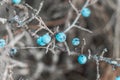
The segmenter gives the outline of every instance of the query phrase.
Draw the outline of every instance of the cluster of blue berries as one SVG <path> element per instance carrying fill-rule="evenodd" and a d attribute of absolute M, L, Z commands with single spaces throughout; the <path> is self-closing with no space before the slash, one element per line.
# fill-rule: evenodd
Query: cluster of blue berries
<path fill-rule="evenodd" d="M 48 34 L 50 33 L 47 33 L 42 36 L 39 36 L 37 39 L 37 44 L 40 46 L 45 46 L 50 43 L 51 39 L 52 39 L 50 35 Z M 55 37 L 58 42 L 65 42 L 66 38 L 66 34 L 62 32 L 60 32 L 56 34 Z"/>
<path fill-rule="evenodd" d="M 50 33 L 47 33 L 43 35 L 38 37 L 36 42 L 38 42 L 36 43 L 40 46 L 45 46 L 50 43 L 52 39 L 50 35 L 48 34 Z M 56 40 L 61 43 L 66 41 L 67 36 L 66 35 L 64 32 L 60 32 L 56 34 L 55 37 Z M 84 54 L 80 54 L 77 59 L 79 64 L 86 64 L 87 60 L 87 58 Z M 90 9 L 85 7 L 85 8 L 82 9 L 81 12 L 80 12 L 83 17 L 89 17 L 91 14 L 91 10 Z M 73 38 L 72 41 L 72 45 L 74 46 L 78 46 L 80 43 L 80 39 L 78 38 Z M 17 49 L 18 48 L 11 48 L 9 53 L 10 53 L 11 56 L 13 56 L 18 52 Z M 0 48 L 4 48 L 6 44 L 6 41 L 4 39 L 0 39 Z M 13 4 L 20 4 L 21 2 L 21 0 L 11 0 Z M 114 79 L 116 80 L 120 80 L 120 76 L 118 76 Z"/>
<path fill-rule="evenodd" d="M 50 33 L 47 33 L 43 35 L 38 37 L 36 42 L 38 42 L 36 43 L 40 46 L 45 46 L 50 43 L 51 39 L 52 39 L 50 35 L 48 34 Z M 66 41 L 67 36 L 66 35 L 64 32 L 60 32 L 56 34 L 55 37 L 56 40 L 61 43 Z M 80 39 L 78 38 L 73 38 L 72 43 L 72 45 L 77 46 L 80 44 Z"/>
<path fill-rule="evenodd" d="M 51 39 L 52 39 L 50 35 L 48 34 L 50 33 L 47 33 L 42 36 L 40 36 L 36 39 L 38 40 L 36 41 L 39 46 L 45 46 L 50 43 Z M 60 32 L 55 35 L 55 39 L 59 42 L 61 42 L 61 43 L 66 41 L 66 37 L 67 38 L 65 33 L 64 32 Z M 81 54 L 78 58 L 78 62 L 81 64 L 85 64 L 87 61 L 87 57 L 85 55 Z M 73 38 L 72 41 L 72 45 L 77 46 L 80 44 L 80 39 L 78 38 Z"/>
<path fill-rule="evenodd" d="M 51 39 L 51 35 L 50 37 L 49 33 L 44 34 L 46 35 L 40 36 L 37 38 L 37 44 L 40 46 L 44 46 L 48 44 L 49 42 L 50 44 Z"/>
<path fill-rule="evenodd" d="M 50 43 L 52 38 L 51 37 L 49 34 L 50 33 L 47 33 L 42 36 L 40 36 L 36 39 L 38 40 L 36 41 L 39 46 L 45 46 Z M 66 37 L 67 38 L 65 33 L 64 32 L 60 32 L 55 35 L 55 39 L 59 42 L 61 42 L 61 43 L 66 41 Z M 85 17 L 89 17 L 91 13 L 90 9 L 88 8 L 83 8 L 81 11 L 82 16 Z M 85 64 L 87 61 L 87 57 L 85 55 L 81 54 L 80 56 L 79 54 L 78 61 L 80 64 Z M 78 38 L 73 38 L 72 41 L 72 45 L 74 46 L 78 46 L 80 43 L 80 39 Z M 4 39 L 0 39 L 0 48 L 4 47 L 5 45 L 5 40 Z M 12 48 L 10 51 L 10 54 L 13 55 L 17 53 L 17 49 L 16 48 Z M 12 0 L 12 3 L 15 4 L 20 4 L 21 2 L 21 0 Z"/>
<path fill-rule="evenodd" d="M 91 13 L 91 10 L 88 8 L 83 8 L 81 11 L 81 15 L 84 17 L 89 17 Z"/>

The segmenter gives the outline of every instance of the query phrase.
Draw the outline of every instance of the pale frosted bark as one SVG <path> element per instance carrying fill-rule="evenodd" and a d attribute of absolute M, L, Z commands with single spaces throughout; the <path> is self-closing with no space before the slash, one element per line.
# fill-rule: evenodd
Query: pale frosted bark
<path fill-rule="evenodd" d="M 118 58 L 120 58 L 120 0 L 116 1 L 118 2 L 117 11 L 116 15 L 117 13 L 116 18 L 116 23 L 115 30 L 114 43 L 114 51 L 113 49 L 114 53 L 113 51 L 113 57 Z"/>

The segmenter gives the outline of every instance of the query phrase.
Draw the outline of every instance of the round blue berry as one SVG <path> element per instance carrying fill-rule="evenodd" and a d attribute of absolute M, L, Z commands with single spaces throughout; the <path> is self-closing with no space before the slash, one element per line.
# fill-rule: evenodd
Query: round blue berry
<path fill-rule="evenodd" d="M 21 0 L 12 0 L 12 3 L 15 4 L 20 4 Z"/>
<path fill-rule="evenodd" d="M 44 44 L 42 37 L 38 37 L 37 40 L 37 44 L 41 46 L 45 46 L 46 44 L 45 42 Z"/>
<path fill-rule="evenodd" d="M 114 79 L 116 80 L 120 80 L 120 76 L 118 76 Z"/>
<path fill-rule="evenodd" d="M 0 39 L 0 48 L 2 48 L 6 45 L 6 41 L 4 39 Z"/>
<path fill-rule="evenodd" d="M 66 34 L 64 32 L 60 32 L 56 34 L 55 37 L 58 42 L 65 42 L 66 38 Z"/>
<path fill-rule="evenodd" d="M 80 39 L 78 38 L 73 38 L 72 41 L 72 45 L 77 46 L 80 44 Z"/>
<path fill-rule="evenodd" d="M 82 54 L 78 56 L 78 62 L 81 64 L 85 64 L 87 61 L 87 57 L 84 55 Z"/>
<path fill-rule="evenodd" d="M 37 44 L 41 46 L 44 46 L 48 44 L 51 40 L 51 36 L 48 34 L 50 33 L 46 33 L 46 34 L 37 38 Z"/>
<path fill-rule="evenodd" d="M 10 51 L 10 55 L 12 55 L 12 56 L 16 54 L 17 52 L 17 48 L 11 48 Z"/>
<path fill-rule="evenodd" d="M 91 13 L 91 10 L 88 8 L 83 8 L 81 11 L 82 16 L 85 17 L 89 17 Z"/>
<path fill-rule="evenodd" d="M 47 44 L 51 41 L 51 37 L 47 32 L 46 34 L 42 36 L 42 41 L 46 44 Z"/>

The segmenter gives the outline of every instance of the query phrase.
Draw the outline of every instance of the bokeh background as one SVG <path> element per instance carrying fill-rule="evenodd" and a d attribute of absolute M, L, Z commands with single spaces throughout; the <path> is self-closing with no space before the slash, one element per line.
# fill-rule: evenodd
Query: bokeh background
<path fill-rule="evenodd" d="M 88 7 L 90 8 L 92 13 L 90 17 L 86 18 L 85 18 L 81 16 L 77 24 L 94 32 L 91 34 L 87 32 L 74 28 L 70 30 L 67 34 L 67 42 L 69 46 L 71 51 L 74 51 L 79 54 L 69 56 L 65 49 L 64 51 L 64 46 L 62 45 L 63 50 L 56 50 L 56 53 L 54 54 L 50 51 L 46 54 L 44 49 L 19 49 L 19 51 L 16 56 L 12 57 L 13 58 L 20 61 L 27 63 L 29 66 L 27 70 L 30 72 L 26 73 L 28 72 L 21 73 L 21 72 L 20 68 L 17 68 L 13 69 L 14 71 L 13 75 L 15 80 L 96 80 L 96 64 L 94 60 L 89 60 L 85 65 L 81 65 L 77 62 L 77 58 L 80 53 L 81 55 L 81 48 L 83 44 L 83 40 L 81 39 L 85 38 L 86 39 L 86 43 L 83 54 L 88 55 L 88 49 L 91 49 L 92 53 L 92 55 L 98 54 L 98 55 L 102 53 L 103 49 L 106 48 L 108 49 L 108 52 L 103 56 L 115 59 L 120 57 L 120 26 L 119 28 L 120 22 L 120 0 L 99 0 L 96 3 Z M 72 9 L 68 1 L 69 0 L 44 0 L 44 3 L 41 11 L 40 14 L 39 14 L 47 26 L 52 30 L 56 30 L 56 27 L 60 26 L 59 27 L 59 31 L 66 29 L 69 24 L 75 19 L 76 15 L 75 11 Z M 112 65 L 110 65 L 104 62 L 100 62 L 100 68 L 101 80 L 115 80 L 116 76 L 120 75 L 119 67 L 118 69 L 116 66 L 116 70 L 112 70 Z M 17 46 L 20 44 L 27 46 L 37 46 L 34 39 L 28 34 L 26 34 L 26 37 L 19 42 Z M 41 0 L 25 0 L 27 1 L 23 1 L 23 3 L 25 2 L 32 6 L 34 8 L 38 9 Z M 82 8 L 86 0 L 72 0 L 72 2 L 76 7 L 79 11 Z M 79 37 L 81 40 L 81 44 L 77 47 L 75 47 L 71 45 L 71 39 L 75 37 Z M 5 13 L 6 7 L 9 5 L 4 5 L 4 7 L 0 7 L 0 16 L 4 16 L 7 17 Z M 1 23 L 0 25 L 0 35 L 2 36 L 8 33 L 4 30 Z M 30 27 L 34 27 L 39 23 L 35 20 L 30 23 L 29 24 Z M 3 13 L 4 10 L 4 15 Z M 43 33 L 45 32 L 44 30 Z"/>

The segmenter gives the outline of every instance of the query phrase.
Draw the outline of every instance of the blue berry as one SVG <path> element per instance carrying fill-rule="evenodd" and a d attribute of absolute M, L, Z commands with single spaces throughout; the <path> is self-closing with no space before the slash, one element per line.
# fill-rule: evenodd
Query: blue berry
<path fill-rule="evenodd" d="M 120 76 L 118 76 L 114 79 L 116 80 L 120 80 Z"/>
<path fill-rule="evenodd" d="M 41 46 L 45 46 L 47 44 L 43 42 L 42 37 L 38 37 L 37 40 L 37 44 Z"/>
<path fill-rule="evenodd" d="M 0 48 L 2 48 L 6 45 L 6 41 L 4 39 L 0 39 Z"/>
<path fill-rule="evenodd" d="M 78 56 L 78 62 L 81 64 L 85 64 L 87 61 L 87 57 L 84 55 L 82 54 Z"/>
<path fill-rule="evenodd" d="M 66 34 L 64 32 L 60 32 L 56 34 L 55 37 L 58 42 L 65 42 L 66 38 Z"/>
<path fill-rule="evenodd" d="M 72 41 L 72 45 L 77 46 L 80 44 L 80 39 L 78 38 L 73 38 Z"/>
<path fill-rule="evenodd" d="M 12 56 L 16 54 L 17 52 L 17 48 L 11 48 L 10 51 L 10 55 Z"/>
<path fill-rule="evenodd" d="M 47 44 L 51 41 L 51 37 L 47 32 L 46 34 L 42 36 L 42 41 Z"/>
<path fill-rule="evenodd" d="M 38 45 L 43 46 L 47 45 L 51 40 L 51 36 L 47 33 L 45 35 L 38 37 L 37 42 Z"/>
<path fill-rule="evenodd" d="M 91 13 L 91 10 L 88 8 L 83 8 L 81 11 L 82 16 L 85 17 L 89 17 Z"/>
<path fill-rule="evenodd" d="M 21 0 L 12 0 L 12 3 L 15 4 L 20 4 Z"/>

